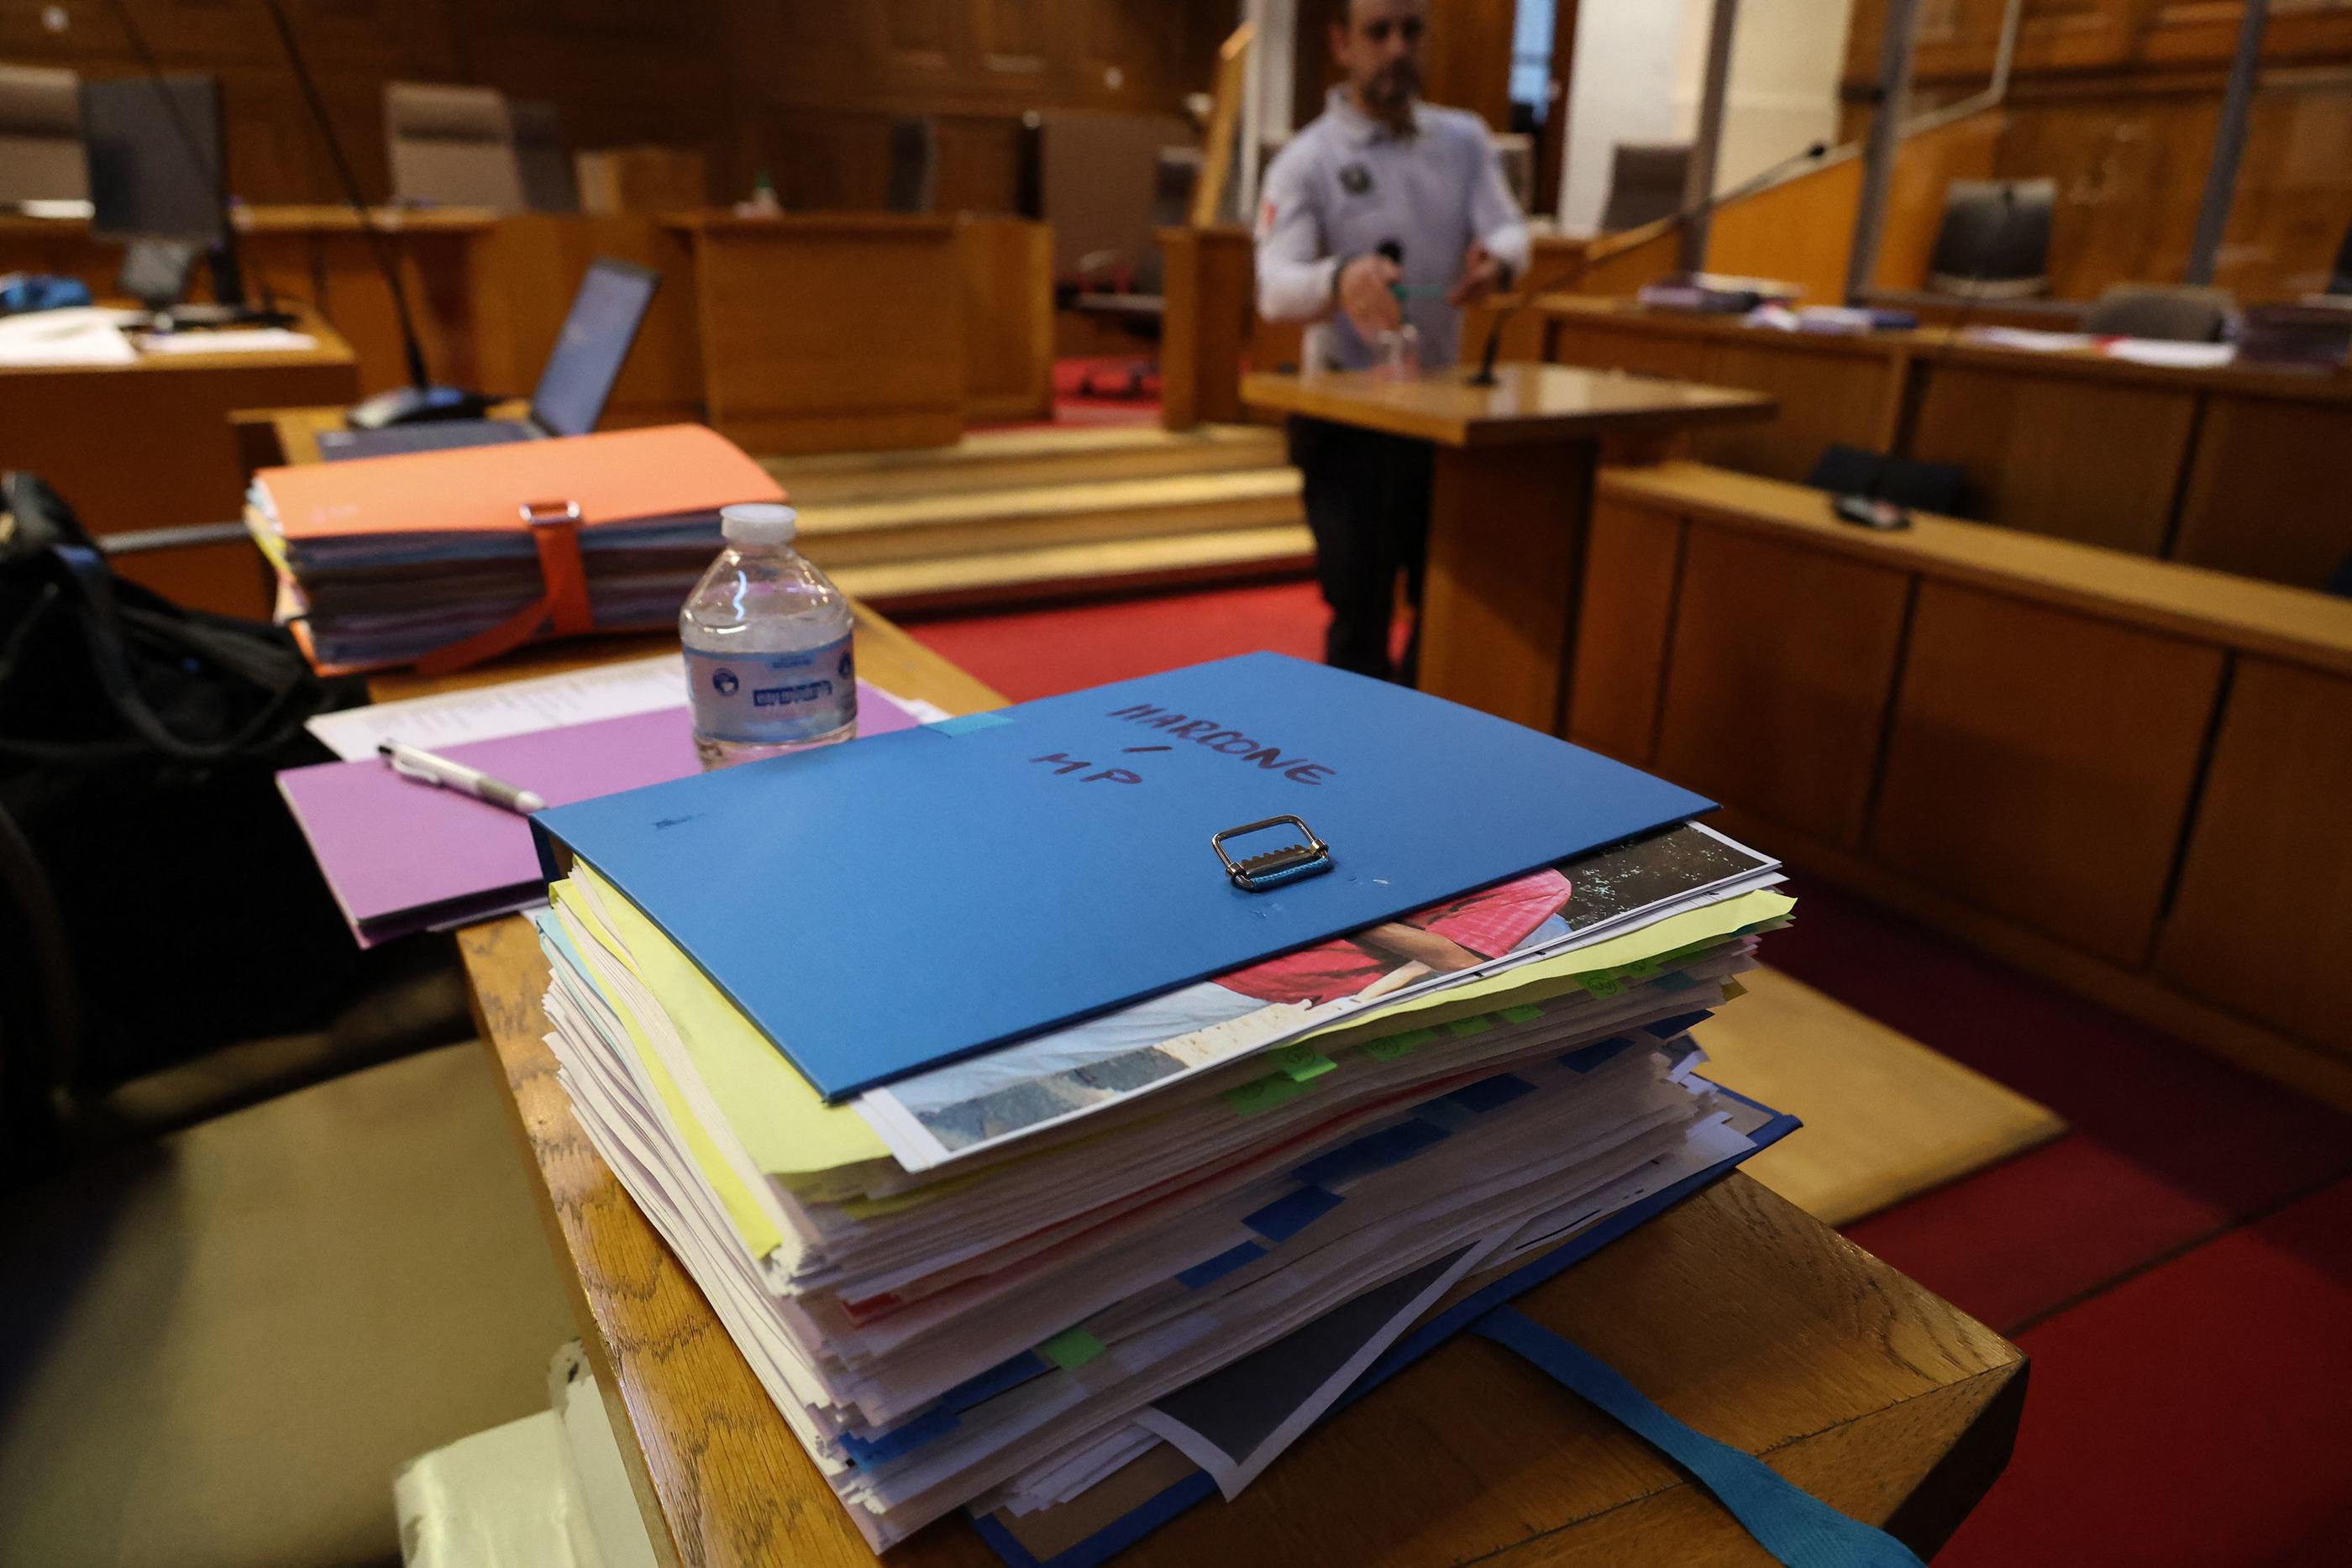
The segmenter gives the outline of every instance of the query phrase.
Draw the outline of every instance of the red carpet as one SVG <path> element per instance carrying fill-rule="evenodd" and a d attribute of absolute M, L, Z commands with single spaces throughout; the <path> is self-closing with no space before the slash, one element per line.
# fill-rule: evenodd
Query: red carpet
<path fill-rule="evenodd" d="M 1290 582 L 1149 597 L 1010 613 L 905 621 L 917 639 L 1016 702 L 1260 649 L 1319 660 L 1326 615 L 1312 582 Z"/>
<path fill-rule="evenodd" d="M 1770 960 L 1790 974 L 2056 1110 L 2074 1130 L 2057 1143 L 1849 1228 L 1852 1238 L 1991 1324 L 2008 1331 L 2172 1250 L 2352 1172 L 2352 1121 L 2143 1026 L 2032 980 L 1846 896 L 1799 879 L 1800 919 L 1770 942 Z"/>
<path fill-rule="evenodd" d="M 2235 1231 L 2051 1320 L 2020 1341 L 2034 1359 L 2019 1444 L 2009 1470 L 1937 1560 L 1959 1568 L 2014 1568 L 2018 1563 L 2284 1564 L 2345 1563 L 2352 1518 L 2352 1184 L 2339 1184 L 2262 1222 Z"/>
<path fill-rule="evenodd" d="M 1851 1238 L 2021 1342 L 2034 1359 L 2020 1443 L 2008 1472 L 1937 1562 L 1982 1568 L 2047 1564 L 2297 1564 L 2352 1562 L 2352 1119 L 2247 1075 L 2164 1035 L 1974 955 L 1884 911 L 1801 879 L 1799 922 L 1769 942 L 1771 962 L 1835 998 L 2054 1108 L 2074 1129 L 2066 1138 L 1849 1227 Z M 912 624 L 917 637 L 1017 699 L 1264 647 L 1317 657 L 1324 616 L 1312 584 L 1297 583 Z"/>

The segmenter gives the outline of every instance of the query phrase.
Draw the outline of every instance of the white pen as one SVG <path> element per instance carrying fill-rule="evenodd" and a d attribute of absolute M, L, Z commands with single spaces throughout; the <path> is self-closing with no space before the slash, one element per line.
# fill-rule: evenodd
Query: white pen
<path fill-rule="evenodd" d="M 472 768 L 403 743 L 388 741 L 378 744 L 378 754 L 398 775 L 436 787 L 451 789 L 513 812 L 525 815 L 544 809 L 547 802 L 537 793 L 505 782 Z"/>

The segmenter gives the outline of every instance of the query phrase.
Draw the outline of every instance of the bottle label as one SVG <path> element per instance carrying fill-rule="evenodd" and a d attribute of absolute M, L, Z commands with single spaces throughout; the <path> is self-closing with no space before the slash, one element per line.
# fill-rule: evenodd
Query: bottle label
<path fill-rule="evenodd" d="M 694 727 L 699 735 L 730 743 L 755 745 L 787 744 L 828 734 L 853 721 L 856 713 L 856 688 L 851 636 L 818 647 L 784 653 L 715 653 L 688 648 L 685 653 Z"/>

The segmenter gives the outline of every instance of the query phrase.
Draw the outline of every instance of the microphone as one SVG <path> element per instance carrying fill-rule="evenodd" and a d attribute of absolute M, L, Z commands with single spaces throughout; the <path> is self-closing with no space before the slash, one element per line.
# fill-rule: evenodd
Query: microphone
<path fill-rule="evenodd" d="M 493 401 L 482 394 L 432 383 L 396 260 L 370 214 L 358 182 L 305 61 L 280 0 L 263 0 L 345 196 L 391 295 L 411 384 L 368 399 L 349 413 L 350 423 L 363 429 L 429 420 L 476 417 Z"/>
<path fill-rule="evenodd" d="M 1486 339 L 1477 371 L 1466 381 L 1468 385 L 1486 388 L 1496 385 L 1495 368 L 1503 328 L 1516 312 L 1534 297 L 1571 280 L 1595 262 L 1670 233 L 1714 209 L 1770 186 L 1798 169 L 1824 158 L 1830 151 L 1828 142 L 1816 141 L 1796 154 L 1781 160 L 1738 184 L 1618 235 L 1619 243 L 1602 249 L 1596 246 L 1570 260 L 1545 279 L 1540 287 L 1531 283 L 1517 290 L 1514 301 L 1497 313 Z"/>

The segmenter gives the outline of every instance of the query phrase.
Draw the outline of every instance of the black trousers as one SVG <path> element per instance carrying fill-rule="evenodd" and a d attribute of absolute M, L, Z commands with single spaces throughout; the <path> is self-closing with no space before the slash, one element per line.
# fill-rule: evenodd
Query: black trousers
<path fill-rule="evenodd" d="M 1418 623 L 1400 669 L 1390 659 L 1390 630 L 1398 577 L 1404 576 L 1410 603 L 1420 605 L 1430 509 L 1433 455 L 1428 444 L 1340 423 L 1293 415 L 1287 428 L 1290 459 L 1302 475 L 1304 508 L 1316 543 L 1318 583 L 1331 615 L 1326 641 L 1326 663 L 1337 667 L 1411 685 L 1416 676 Z"/>

